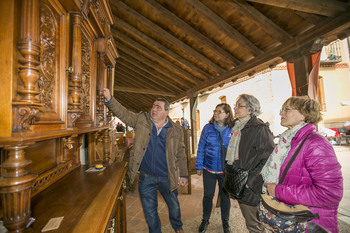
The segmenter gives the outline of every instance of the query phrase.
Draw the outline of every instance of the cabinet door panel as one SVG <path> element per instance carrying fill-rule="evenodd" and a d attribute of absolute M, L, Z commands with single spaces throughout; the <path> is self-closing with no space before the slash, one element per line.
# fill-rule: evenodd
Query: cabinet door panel
<path fill-rule="evenodd" d="M 66 35 L 67 31 L 66 26 L 67 22 L 66 17 L 67 12 L 59 5 L 53 1 L 41 0 L 40 4 L 40 76 L 38 81 L 39 95 L 40 101 L 43 105 L 35 119 L 35 128 L 45 130 L 44 125 L 50 125 L 51 130 L 55 124 L 54 128 L 64 128 L 66 101 L 66 74 L 65 69 L 66 57 Z"/>

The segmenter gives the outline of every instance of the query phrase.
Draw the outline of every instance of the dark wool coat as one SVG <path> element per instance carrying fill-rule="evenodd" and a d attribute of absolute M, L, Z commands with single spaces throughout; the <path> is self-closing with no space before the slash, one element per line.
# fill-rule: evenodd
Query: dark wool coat
<path fill-rule="evenodd" d="M 245 188 L 242 198 L 237 200 L 240 202 L 248 205 L 255 206 L 259 205 L 262 189 L 263 183 L 263 179 L 260 173 L 268 158 L 273 150 L 275 146 L 273 141 L 273 137 L 268 125 L 263 122 L 259 119 L 254 116 L 252 116 L 250 120 L 246 123 L 245 127 L 241 131 L 241 137 L 239 145 L 239 160 L 235 161 L 234 163 L 237 167 L 251 170 L 247 183 L 250 188 Z"/>
<path fill-rule="evenodd" d="M 301 204 L 309 207 L 313 213 L 318 213 L 320 218 L 311 221 L 321 225 L 333 233 L 338 232 L 337 221 L 337 211 L 339 203 L 343 195 L 343 180 L 341 172 L 341 166 L 337 160 L 336 155 L 331 145 L 326 138 L 320 135 L 316 135 L 307 139 L 288 171 L 282 184 L 277 185 L 275 191 L 276 198 L 288 204 Z M 312 124 L 307 124 L 296 133 L 291 142 L 291 148 L 285 160 L 282 165 L 280 172 L 280 177 L 283 172 L 290 159 L 304 138 L 310 134 L 316 134 L 316 127 Z"/>

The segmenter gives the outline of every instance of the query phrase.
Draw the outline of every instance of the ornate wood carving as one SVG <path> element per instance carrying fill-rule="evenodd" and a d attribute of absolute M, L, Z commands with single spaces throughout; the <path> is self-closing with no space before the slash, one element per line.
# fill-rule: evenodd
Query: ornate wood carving
<path fill-rule="evenodd" d="M 37 90 L 37 84 L 39 77 L 39 64 L 40 66 L 39 57 L 40 48 L 39 39 L 39 0 L 23 0 L 22 7 L 20 39 L 18 45 L 18 50 L 21 56 L 18 61 L 19 65 L 19 76 L 17 92 L 20 96 L 13 103 L 13 111 L 15 118 L 13 128 L 13 132 L 16 132 L 29 130 L 29 126 L 32 122 L 39 109 L 42 105 L 38 98 L 40 92 Z"/>
<path fill-rule="evenodd" d="M 33 180 L 38 176 L 36 174 L 30 173 L 24 169 L 31 161 L 26 159 L 24 155 L 24 149 L 26 146 L 18 145 L 4 148 L 9 151 L 9 157 L 1 166 L 5 171 L 3 176 L 0 180 L 0 188 L 1 200 L 3 204 L 4 224 L 7 229 L 11 232 L 23 232 L 26 224 L 31 214 L 30 207 L 30 203 L 32 184 Z"/>
<path fill-rule="evenodd" d="M 54 16 L 46 4 L 40 7 L 40 42 L 41 46 L 40 53 L 40 59 L 41 65 L 39 81 L 40 96 L 40 100 L 44 108 L 48 109 L 52 109 L 53 100 L 52 98 L 54 93 L 53 93 L 56 80 L 55 77 L 55 71 L 57 62 L 55 58 L 56 56 L 56 34 L 57 28 Z"/>
<path fill-rule="evenodd" d="M 91 105 L 90 101 L 90 97 L 91 93 L 90 94 L 91 72 L 91 55 L 90 57 L 91 51 L 91 46 L 89 41 L 83 33 L 82 35 L 82 86 L 81 105 L 82 113 L 85 114 L 89 114 L 90 112 L 90 105 Z"/>
<path fill-rule="evenodd" d="M 103 162 L 106 166 L 107 165 L 111 162 L 111 141 L 109 131 L 109 129 L 107 129 L 103 131 Z"/>
<path fill-rule="evenodd" d="M 81 36 L 82 32 L 81 31 L 81 16 L 78 14 L 72 14 L 73 24 L 73 38 L 72 59 L 72 63 L 73 71 L 70 76 L 69 85 L 69 92 L 68 115 L 68 127 L 71 128 L 75 125 L 76 120 L 80 117 L 82 112 L 81 107 L 81 97 L 82 93 L 81 89 L 82 83 L 81 85 L 82 80 L 81 73 L 82 75 L 81 58 L 82 58 L 81 53 L 82 53 L 81 46 L 82 37 Z"/>

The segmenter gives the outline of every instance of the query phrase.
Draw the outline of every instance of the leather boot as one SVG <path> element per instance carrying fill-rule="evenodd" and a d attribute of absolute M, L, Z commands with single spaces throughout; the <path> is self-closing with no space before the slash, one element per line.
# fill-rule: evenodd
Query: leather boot
<path fill-rule="evenodd" d="M 224 233 L 231 233 L 231 232 L 228 220 L 223 220 L 222 222 Z"/>
<path fill-rule="evenodd" d="M 209 220 L 205 220 L 203 219 L 199 227 L 199 233 L 205 233 L 209 224 Z"/>
<path fill-rule="evenodd" d="M 175 232 L 176 233 L 184 233 L 183 229 L 181 229 Z"/>

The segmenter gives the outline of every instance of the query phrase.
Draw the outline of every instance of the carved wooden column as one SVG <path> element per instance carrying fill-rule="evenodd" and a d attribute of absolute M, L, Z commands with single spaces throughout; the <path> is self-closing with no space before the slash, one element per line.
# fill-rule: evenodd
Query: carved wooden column
<path fill-rule="evenodd" d="M 3 210 L 4 217 L 3 218 L 5 227 L 11 232 L 24 232 L 25 227 L 31 214 L 30 208 L 31 192 L 33 181 L 37 176 L 37 175 L 30 173 L 23 168 L 32 162 L 24 157 L 24 149 L 27 146 L 13 146 L 4 148 L 9 151 L 9 158 L 0 166 L 5 169 L 4 176 L 0 180 L 0 191 Z"/>
<path fill-rule="evenodd" d="M 81 24 L 82 22 L 80 14 L 72 14 L 73 26 L 73 35 L 72 58 L 72 65 L 73 71 L 70 76 L 69 83 L 69 92 L 68 115 L 68 127 L 70 128 L 74 127 L 76 120 L 80 117 L 82 112 L 80 99 L 81 99 L 82 92 L 81 88 L 82 86 L 81 81 L 82 83 L 82 67 L 81 63 L 82 55 L 81 57 L 82 45 Z"/>
<path fill-rule="evenodd" d="M 113 77 L 114 79 L 113 75 L 114 69 L 110 64 L 108 67 L 107 65 L 107 87 L 111 92 L 113 96 Z M 111 121 L 113 114 L 112 112 L 107 109 L 106 118 L 107 123 Z"/>
<path fill-rule="evenodd" d="M 111 152 L 110 148 L 111 142 L 109 133 L 109 129 L 107 129 L 103 131 L 103 164 L 108 165 L 109 165 L 111 161 L 110 162 L 111 156 Z"/>
<path fill-rule="evenodd" d="M 104 73 L 105 69 L 104 58 L 104 52 L 98 52 L 98 56 L 97 73 L 97 110 L 96 114 L 97 118 L 97 125 L 102 125 L 104 120 L 104 98 L 103 94 L 104 82 Z"/>
<path fill-rule="evenodd" d="M 32 122 L 35 116 L 39 111 L 39 109 L 42 105 L 38 98 L 39 92 L 37 89 L 37 84 L 39 77 L 39 64 L 40 66 L 39 57 L 40 50 L 39 33 L 39 0 L 23 0 L 22 4 L 20 37 L 18 45 L 18 49 L 22 57 L 19 58 L 19 78 L 17 88 L 17 93 L 21 96 L 12 102 L 14 115 L 13 132 L 17 132 L 25 130 L 29 130 L 29 126 Z"/>

